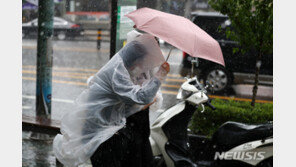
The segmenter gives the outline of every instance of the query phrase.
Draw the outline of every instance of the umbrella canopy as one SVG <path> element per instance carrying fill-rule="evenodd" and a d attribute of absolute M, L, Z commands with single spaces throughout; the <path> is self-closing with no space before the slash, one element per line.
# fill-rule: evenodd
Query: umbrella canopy
<path fill-rule="evenodd" d="M 194 57 L 203 58 L 222 65 L 225 66 L 223 57 L 219 43 L 203 30 L 186 18 L 179 16 L 171 14 L 148 8 L 142 8 L 126 14 L 126 17 L 130 18 L 135 24 L 136 28 L 151 34 L 159 38 L 164 40 L 174 46 Z"/>

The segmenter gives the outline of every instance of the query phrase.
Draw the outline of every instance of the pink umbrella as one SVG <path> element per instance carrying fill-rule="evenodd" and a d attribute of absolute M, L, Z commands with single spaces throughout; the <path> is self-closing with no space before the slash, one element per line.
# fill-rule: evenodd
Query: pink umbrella
<path fill-rule="evenodd" d="M 197 26 L 189 20 L 183 17 L 171 14 L 148 8 L 142 8 L 124 15 L 133 20 L 136 28 L 151 34 L 167 42 L 194 57 L 197 57 L 209 60 L 220 64 L 225 66 L 223 57 L 219 43 L 203 30 Z"/>

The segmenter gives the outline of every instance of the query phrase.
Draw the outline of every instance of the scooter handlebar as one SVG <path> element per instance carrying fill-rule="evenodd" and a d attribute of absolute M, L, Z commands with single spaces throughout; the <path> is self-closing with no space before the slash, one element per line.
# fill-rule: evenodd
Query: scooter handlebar
<path fill-rule="evenodd" d="M 211 100 L 210 99 L 204 104 L 207 106 L 208 106 L 213 110 L 215 110 L 217 108 L 215 107 L 211 104 Z"/>

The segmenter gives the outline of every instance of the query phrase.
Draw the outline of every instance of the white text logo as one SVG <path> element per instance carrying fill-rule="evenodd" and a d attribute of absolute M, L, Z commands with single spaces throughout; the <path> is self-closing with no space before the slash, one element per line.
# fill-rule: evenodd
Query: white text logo
<path fill-rule="evenodd" d="M 219 160 L 217 159 L 224 160 L 263 160 L 264 158 L 264 156 L 265 152 L 220 152 L 222 153 L 216 152 L 215 155 L 214 160 Z"/>

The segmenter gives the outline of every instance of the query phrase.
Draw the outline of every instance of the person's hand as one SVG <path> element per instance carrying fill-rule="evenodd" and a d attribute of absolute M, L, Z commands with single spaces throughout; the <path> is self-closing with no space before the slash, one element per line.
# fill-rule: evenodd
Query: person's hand
<path fill-rule="evenodd" d="M 168 62 L 164 62 L 161 66 L 161 68 L 165 69 L 168 74 L 170 71 L 170 66 Z"/>
<path fill-rule="evenodd" d="M 157 111 L 160 110 L 163 104 L 163 97 L 161 91 L 159 90 L 156 95 L 155 98 L 156 99 L 154 103 L 153 104 L 149 106 L 149 111 L 155 112 L 159 112 Z"/>
<path fill-rule="evenodd" d="M 164 62 L 161 66 L 156 74 L 156 77 L 162 81 L 163 81 L 169 72 L 170 70 L 170 65 L 166 62 Z"/>
<path fill-rule="evenodd" d="M 150 103 L 144 106 L 142 109 L 143 110 L 147 109 L 149 106 L 156 102 L 156 98 L 154 98 L 154 100 Z"/>

